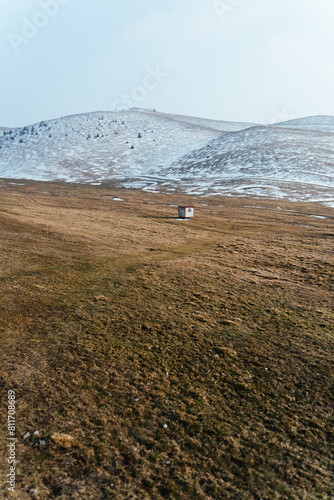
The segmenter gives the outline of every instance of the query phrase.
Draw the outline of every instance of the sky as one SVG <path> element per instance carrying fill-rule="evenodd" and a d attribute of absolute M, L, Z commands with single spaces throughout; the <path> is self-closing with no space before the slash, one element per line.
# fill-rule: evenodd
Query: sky
<path fill-rule="evenodd" d="M 0 0 L 0 49 L 1 67 L 0 90 L 0 126 L 9 127 L 21 126 L 72 114 L 137 107 L 172 113 L 222 120 L 255 123 L 273 123 L 310 115 L 334 115 L 334 4 L 333 0 L 72 0 Z"/>

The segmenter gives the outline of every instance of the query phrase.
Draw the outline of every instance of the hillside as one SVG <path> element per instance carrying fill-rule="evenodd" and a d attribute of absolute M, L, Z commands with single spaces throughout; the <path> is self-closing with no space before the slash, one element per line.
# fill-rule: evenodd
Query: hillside
<path fill-rule="evenodd" d="M 258 124 L 236 122 L 232 122 L 217 120 L 213 120 L 196 117 L 185 116 L 181 115 L 172 115 L 163 113 L 162 115 L 170 118 L 184 123 L 188 123 L 206 128 L 211 128 L 211 129 L 223 132 L 230 132 L 243 130 L 257 125 Z"/>
<path fill-rule="evenodd" d="M 205 194 L 226 194 L 258 196 L 277 198 L 287 197 L 293 200 L 300 199 L 334 204 L 334 162 L 333 158 L 334 148 L 334 134 L 313 130 L 303 130 L 274 127 L 260 127 L 225 134 L 215 139 L 197 151 L 193 151 L 167 168 L 161 170 L 161 175 L 173 177 L 177 180 L 175 185 L 183 185 L 187 191 Z"/>
<path fill-rule="evenodd" d="M 334 116 L 318 115 L 319 116 L 314 116 L 302 118 L 291 120 L 284 122 L 279 123 L 275 125 L 276 127 L 291 128 L 306 130 L 312 130 L 326 132 L 334 133 Z"/>
<path fill-rule="evenodd" d="M 0 182 L 0 279 L 1 405 L 6 410 L 8 389 L 16 391 L 17 497 L 21 500 L 75 499 L 82 500 L 129 499 L 241 500 L 320 499 L 333 499 L 333 368 L 334 364 L 333 259 L 334 218 L 332 209 L 314 204 L 214 196 L 207 198 L 177 194 L 166 195 L 95 186 L 23 181 Z M 13 498 L 6 490 L 8 465 L 7 428 L 1 425 L 0 498 Z M 179 203 L 196 204 L 198 216 L 192 221 L 175 220 Z"/>
<path fill-rule="evenodd" d="M 12 131 L 10 135 L 0 138 L 0 176 L 44 180 L 61 180 L 75 182 L 99 182 L 119 176 L 132 178 L 146 176 L 148 170 L 154 170 L 154 177 L 159 177 L 159 168 L 165 166 L 192 150 L 196 149 L 220 134 L 218 131 L 166 117 L 154 112 L 135 110 L 120 112 L 94 113 L 71 116 Z"/>
<path fill-rule="evenodd" d="M 222 122 L 178 115 L 170 115 L 145 110 L 133 109 L 128 111 L 91 113 L 66 117 L 7 132 L 5 136 L 0 136 L 0 177 L 5 178 L 109 184 L 127 187 L 138 187 L 155 192 L 171 192 L 180 191 L 205 195 L 220 194 L 237 196 L 244 195 L 295 200 L 316 201 L 330 206 L 334 206 L 334 118 L 325 116 L 305 118 L 270 126 Z"/>

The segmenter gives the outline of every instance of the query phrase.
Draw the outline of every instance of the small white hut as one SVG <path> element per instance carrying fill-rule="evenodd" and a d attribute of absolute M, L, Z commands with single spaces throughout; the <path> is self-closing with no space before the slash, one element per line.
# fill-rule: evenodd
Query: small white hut
<path fill-rule="evenodd" d="M 195 216 L 195 207 L 193 206 L 179 206 L 178 208 L 178 212 L 179 218 L 188 219 L 194 218 Z"/>

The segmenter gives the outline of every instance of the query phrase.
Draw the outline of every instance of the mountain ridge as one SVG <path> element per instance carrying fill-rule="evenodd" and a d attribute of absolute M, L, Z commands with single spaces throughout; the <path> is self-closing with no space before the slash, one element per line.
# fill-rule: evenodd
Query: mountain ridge
<path fill-rule="evenodd" d="M 176 190 L 202 195 L 219 194 L 261 196 L 316 201 L 334 205 L 333 189 L 334 185 L 334 117 L 322 115 L 297 119 L 273 125 L 260 125 L 248 123 L 228 122 L 155 112 L 150 110 L 133 109 L 114 112 L 93 112 L 67 116 L 46 121 L 20 128 L 5 130 L 0 138 L 0 177 L 6 178 L 89 183 L 114 183 L 127 187 L 138 187 L 152 191 L 172 192 Z"/>

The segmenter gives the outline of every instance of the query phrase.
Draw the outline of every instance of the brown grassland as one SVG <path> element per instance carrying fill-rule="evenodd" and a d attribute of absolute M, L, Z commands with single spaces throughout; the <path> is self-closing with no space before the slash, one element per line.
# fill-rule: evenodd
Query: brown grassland
<path fill-rule="evenodd" d="M 22 181 L 17 185 L 4 180 L 0 185 L 1 349 L 1 498 L 36 499 L 266 499 L 334 499 L 333 408 L 334 314 L 333 310 L 334 210 L 317 204 L 227 197 L 205 198 L 151 193 L 117 188 Z M 16 494 L 8 494 L 6 482 L 8 470 L 6 414 L 8 389 L 16 392 L 17 457 Z M 196 204 L 196 218 L 191 221 L 173 221 L 180 203 Z"/>

